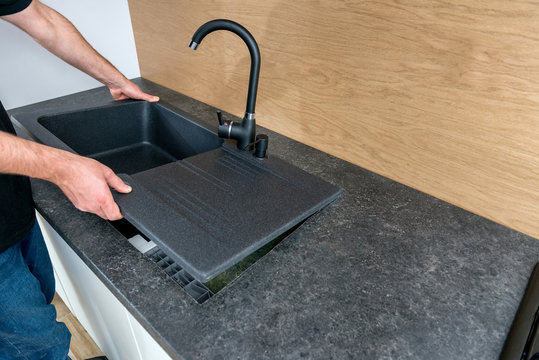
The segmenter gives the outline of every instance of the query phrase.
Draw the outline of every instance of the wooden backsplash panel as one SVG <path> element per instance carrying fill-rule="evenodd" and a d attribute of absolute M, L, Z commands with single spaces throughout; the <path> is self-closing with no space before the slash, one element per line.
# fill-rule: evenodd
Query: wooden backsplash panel
<path fill-rule="evenodd" d="M 244 112 L 250 60 L 247 48 L 236 35 L 224 32 L 211 33 L 194 52 L 187 47 L 188 42 L 199 25 L 216 17 L 233 19 L 248 28 L 258 41 L 262 56 L 261 77 L 256 111 L 259 124 L 295 139 L 533 236 L 539 239 L 539 3 L 528 1 L 489 0 L 485 1 L 442 0 L 380 1 L 241 1 L 129 0 L 141 72 L 144 77 L 242 117 Z"/>

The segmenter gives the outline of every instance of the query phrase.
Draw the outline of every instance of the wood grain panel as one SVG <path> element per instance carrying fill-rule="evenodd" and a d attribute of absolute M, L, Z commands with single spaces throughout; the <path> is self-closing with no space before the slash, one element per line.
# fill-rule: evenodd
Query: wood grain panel
<path fill-rule="evenodd" d="M 230 18 L 243 24 L 257 38 L 262 54 L 261 76 L 257 106 L 257 120 L 261 125 L 383 175 L 538 238 L 539 228 L 539 3 L 527 1 L 400 0 L 364 1 L 341 0 L 297 1 L 268 0 L 263 2 L 236 0 L 193 1 L 178 0 L 129 0 L 141 72 L 144 77 L 240 116 L 244 113 L 250 59 L 246 48 L 240 39 L 231 33 L 220 32 L 209 35 L 194 53 L 186 45 L 199 25 L 214 18 Z"/>

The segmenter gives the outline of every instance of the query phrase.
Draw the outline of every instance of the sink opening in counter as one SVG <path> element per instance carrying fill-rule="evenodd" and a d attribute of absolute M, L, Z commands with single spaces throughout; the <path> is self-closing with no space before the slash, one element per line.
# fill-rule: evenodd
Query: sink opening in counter
<path fill-rule="evenodd" d="M 304 223 L 305 220 L 295 226 L 240 261 L 206 283 L 202 283 L 197 280 L 171 258 L 153 242 L 149 240 L 143 235 L 130 223 L 127 220 L 123 219 L 118 221 L 110 222 L 121 234 L 125 236 L 132 245 L 154 262 L 170 277 L 186 291 L 197 303 L 202 304 L 235 280 L 246 270 L 252 265 L 268 253 L 284 239 Z"/>

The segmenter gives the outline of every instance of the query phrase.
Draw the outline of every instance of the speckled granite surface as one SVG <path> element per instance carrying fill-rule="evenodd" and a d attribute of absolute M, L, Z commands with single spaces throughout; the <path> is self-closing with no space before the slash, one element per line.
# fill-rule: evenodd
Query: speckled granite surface
<path fill-rule="evenodd" d="M 156 265 L 133 248 L 109 223 L 94 216 L 77 211 L 55 186 L 41 181 L 32 181 L 37 208 L 127 308 L 174 358 L 186 359 L 494 359 L 498 357 L 534 265 L 539 259 L 539 241 L 269 131 L 270 141 L 269 156 L 277 156 L 342 188 L 342 197 L 310 219 L 233 283 L 202 305 L 197 304 Z M 217 122 L 213 108 L 146 81 L 136 80 L 149 92 L 160 96 L 165 105 L 175 110 L 197 115 L 197 122 L 216 130 Z M 44 113 L 82 108 L 111 101 L 107 91 L 102 88 L 80 94 L 12 110 L 12 114 L 39 111 Z"/>

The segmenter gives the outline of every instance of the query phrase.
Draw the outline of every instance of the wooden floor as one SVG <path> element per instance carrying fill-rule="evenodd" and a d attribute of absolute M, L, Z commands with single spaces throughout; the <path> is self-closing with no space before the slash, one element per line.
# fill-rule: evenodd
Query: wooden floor
<path fill-rule="evenodd" d="M 53 303 L 57 311 L 57 321 L 65 323 L 70 331 L 72 335 L 70 351 L 69 355 L 72 360 L 83 360 L 104 355 L 103 353 L 95 343 L 83 327 L 58 295 L 56 294 L 53 300 Z"/>

